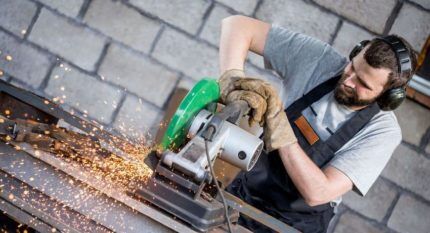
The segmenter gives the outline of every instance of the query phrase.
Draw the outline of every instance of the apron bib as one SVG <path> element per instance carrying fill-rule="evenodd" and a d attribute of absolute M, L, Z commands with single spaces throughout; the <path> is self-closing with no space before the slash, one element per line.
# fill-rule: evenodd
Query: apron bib
<path fill-rule="evenodd" d="M 329 223 L 334 214 L 333 207 L 328 203 L 321 205 L 312 207 L 306 204 L 287 173 L 277 150 L 266 154 L 262 154 L 253 169 L 247 173 L 241 172 L 227 188 L 227 191 L 235 195 L 253 206 L 303 232 L 326 232 Z M 334 156 L 337 151 L 368 123 L 373 116 L 381 110 L 376 103 L 369 106 L 361 110 L 345 123 L 325 141 L 319 140 L 310 144 L 300 129 L 293 123 L 302 116 L 302 111 L 328 93 L 333 90 L 341 76 L 337 76 L 326 81 L 316 87 L 299 99 L 294 102 L 285 110 L 299 144 L 313 162 L 320 168 L 324 167 Z M 245 216 L 241 216 L 238 223 L 255 232 L 271 232 L 271 230 L 263 225 L 250 219 Z"/>

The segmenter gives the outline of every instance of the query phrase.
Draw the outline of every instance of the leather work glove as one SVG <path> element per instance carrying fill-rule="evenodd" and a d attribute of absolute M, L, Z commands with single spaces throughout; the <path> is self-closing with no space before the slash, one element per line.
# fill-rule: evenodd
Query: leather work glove
<path fill-rule="evenodd" d="M 245 78 L 245 74 L 243 70 L 237 69 L 231 69 L 223 73 L 218 82 L 220 87 L 221 101 L 224 105 L 238 100 L 242 100 L 246 101 L 251 109 L 251 115 L 249 119 L 249 125 L 252 127 L 255 123 L 259 123 L 261 127 L 264 123 L 264 119 L 263 117 L 265 113 L 267 105 L 265 99 L 257 94 L 248 91 L 244 92 L 236 92 L 230 96 L 228 95 L 236 90 L 234 83 L 240 79 Z"/>
<path fill-rule="evenodd" d="M 220 89 L 221 98 L 221 102 L 226 105 L 226 102 L 228 94 L 234 90 L 234 82 L 240 79 L 245 77 L 245 74 L 243 70 L 237 69 L 232 69 L 224 72 L 218 81 Z"/>
<path fill-rule="evenodd" d="M 254 92 L 258 94 L 266 100 L 267 105 L 267 109 L 264 118 L 265 123 L 264 128 L 264 140 L 266 147 L 268 151 L 272 151 L 291 144 L 297 142 L 297 138 L 296 138 L 286 115 L 283 108 L 282 102 L 279 97 L 276 91 L 269 83 L 259 79 L 250 78 L 236 80 L 234 84 L 235 88 L 241 90 Z"/>
<path fill-rule="evenodd" d="M 226 101 L 226 105 L 235 101 L 242 100 L 246 101 L 251 109 L 251 115 L 249 118 L 249 122 L 248 122 L 251 127 L 256 123 L 259 123 L 261 127 L 262 126 L 264 125 L 264 118 L 263 118 L 267 108 L 267 104 L 265 99 L 263 97 L 256 93 L 252 91 L 242 90 L 232 90 L 228 95 Z"/>

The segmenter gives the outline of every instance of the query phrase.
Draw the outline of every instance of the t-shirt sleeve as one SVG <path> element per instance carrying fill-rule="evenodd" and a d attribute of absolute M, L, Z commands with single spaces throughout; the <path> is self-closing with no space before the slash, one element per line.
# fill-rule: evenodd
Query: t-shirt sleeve
<path fill-rule="evenodd" d="M 287 28 L 274 25 L 272 25 L 267 37 L 263 54 L 264 56 L 266 68 L 271 69 L 278 73 L 282 78 L 287 79 L 299 77 L 297 78 L 307 78 L 305 76 L 320 76 L 327 72 L 335 73 L 342 69 L 346 60 L 329 45 L 322 41 L 304 34 L 292 31 Z"/>
<path fill-rule="evenodd" d="M 335 153 L 335 157 L 329 162 L 328 166 L 332 166 L 344 173 L 353 183 L 353 190 L 360 195 L 364 196 L 381 173 L 395 149 L 401 143 L 401 131 L 395 119 L 394 114 L 390 113 L 378 118 L 371 124 L 367 126 L 362 130 L 350 141 L 342 147 L 339 151 Z"/>

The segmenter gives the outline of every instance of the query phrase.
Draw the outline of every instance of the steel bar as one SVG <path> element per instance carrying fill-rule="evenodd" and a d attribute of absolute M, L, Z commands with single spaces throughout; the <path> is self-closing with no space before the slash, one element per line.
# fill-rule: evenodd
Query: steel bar
<path fill-rule="evenodd" d="M 265 213 L 250 205 L 233 195 L 227 192 L 224 192 L 225 197 L 228 205 L 233 208 L 237 210 L 241 213 L 259 222 L 277 232 L 294 233 L 300 232 L 296 229 L 280 221 Z"/>
<path fill-rule="evenodd" d="M 73 210 L 35 189 L 9 174 L 8 174 L 0 170 L 1 191 L 0 196 L 3 200 L 0 205 L 0 208 L 8 214 L 16 217 L 20 222 L 28 225 L 42 232 L 49 232 L 53 230 L 58 230 L 73 233 L 84 232 L 111 232 L 110 230 L 81 214 Z"/>
<path fill-rule="evenodd" d="M 184 225 L 174 220 L 170 217 L 149 206 L 113 189 L 107 189 L 107 184 L 101 181 L 77 167 L 72 166 L 66 162 L 47 153 L 41 152 L 36 157 L 35 153 L 26 153 L 31 151 L 31 146 L 28 146 L 30 151 L 17 151 L 10 146 L 0 142 L 0 150 L 2 153 L 0 157 L 0 169 L 25 183 L 42 192 L 46 195 L 68 206 L 74 210 L 98 222 L 111 230 L 118 232 L 141 232 L 141 229 L 146 229 L 151 232 L 170 232 L 169 228 L 175 231 L 186 232 L 194 232 Z M 24 150 L 25 145 L 20 144 Z"/>

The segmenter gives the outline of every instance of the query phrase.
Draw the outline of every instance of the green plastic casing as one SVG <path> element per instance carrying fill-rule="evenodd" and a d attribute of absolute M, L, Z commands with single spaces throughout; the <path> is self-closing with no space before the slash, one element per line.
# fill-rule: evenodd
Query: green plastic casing
<path fill-rule="evenodd" d="M 220 95 L 220 91 L 218 82 L 214 79 L 206 77 L 197 82 L 196 84 L 187 94 L 181 102 L 171 119 L 167 129 L 162 139 L 161 146 L 163 150 L 169 149 L 171 150 L 175 150 L 185 142 L 187 136 L 188 130 L 195 116 L 203 109 L 207 107 L 210 103 L 214 102 L 218 102 Z"/>

